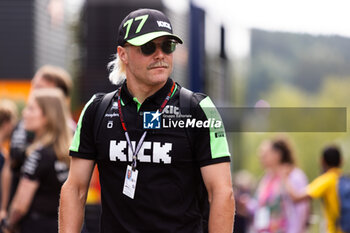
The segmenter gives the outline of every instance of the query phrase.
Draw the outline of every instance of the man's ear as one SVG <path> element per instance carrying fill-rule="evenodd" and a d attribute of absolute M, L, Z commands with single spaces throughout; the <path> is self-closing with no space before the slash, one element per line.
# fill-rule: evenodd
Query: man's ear
<path fill-rule="evenodd" d="M 119 57 L 124 64 L 127 64 L 128 62 L 128 55 L 125 47 L 119 46 L 117 48 L 117 53 Z"/>

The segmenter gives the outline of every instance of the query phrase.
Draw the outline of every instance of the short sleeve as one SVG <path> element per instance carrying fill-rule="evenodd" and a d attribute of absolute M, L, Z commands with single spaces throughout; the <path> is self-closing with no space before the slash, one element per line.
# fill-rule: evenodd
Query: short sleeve
<path fill-rule="evenodd" d="M 332 182 L 332 177 L 327 174 L 324 174 L 317 178 L 308 185 L 306 190 L 308 195 L 313 198 L 318 198 L 322 197 L 327 189 L 328 189 Z"/>
<path fill-rule="evenodd" d="M 94 95 L 86 104 L 83 109 L 79 118 L 76 130 L 74 134 L 73 140 L 71 145 L 69 149 L 70 150 L 69 154 L 74 157 L 77 157 L 85 159 L 94 160 L 96 157 L 96 153 L 97 153 L 94 140 L 94 121 L 97 108 L 101 100 L 103 95 Z"/>
<path fill-rule="evenodd" d="M 294 190 L 304 190 L 308 183 L 307 177 L 306 176 L 303 171 L 298 168 L 294 168 L 290 175 L 289 174 L 288 180 L 290 183 L 290 184 Z"/>
<path fill-rule="evenodd" d="M 196 122 L 200 121 L 201 123 L 195 127 L 194 132 L 194 150 L 195 156 L 201 167 L 212 164 L 224 162 L 230 162 L 230 152 L 229 152 L 225 129 L 220 115 L 218 111 L 213 103 L 209 97 L 202 94 L 195 93 L 198 105 L 195 107 L 194 116 L 191 116 L 196 119 Z"/>
<path fill-rule="evenodd" d="M 31 153 L 26 159 L 22 168 L 22 176 L 35 181 L 40 181 L 42 177 L 45 177 L 50 168 L 50 164 L 48 160 L 45 160 L 46 156 L 42 154 L 45 153 L 41 150 L 36 150 Z"/>

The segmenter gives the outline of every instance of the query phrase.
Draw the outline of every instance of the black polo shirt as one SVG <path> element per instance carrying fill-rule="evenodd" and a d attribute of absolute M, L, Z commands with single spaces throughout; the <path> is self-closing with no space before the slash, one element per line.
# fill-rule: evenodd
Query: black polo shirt
<path fill-rule="evenodd" d="M 17 188 L 21 174 L 21 168 L 26 158 L 26 150 L 31 143 L 33 142 L 34 138 L 34 133 L 29 132 L 24 129 L 24 124 L 22 120 L 16 125 L 16 126 L 11 136 L 10 152 L 11 170 L 12 175 L 10 192 L 9 203 L 11 203 L 17 189 Z"/>
<path fill-rule="evenodd" d="M 200 171 L 200 167 L 212 164 L 231 161 L 223 126 L 213 129 L 189 130 L 182 127 L 162 127 L 158 129 L 148 129 L 146 138 L 138 154 L 138 161 L 137 165 L 138 177 L 134 200 L 128 197 L 122 193 L 126 168 L 132 162 L 132 154 L 129 148 L 119 119 L 118 106 L 116 98 L 112 101 L 102 121 L 96 143 L 94 139 L 94 120 L 98 106 L 102 99 L 102 95 L 95 95 L 86 105 L 81 114 L 78 125 L 70 151 L 71 156 L 97 161 L 100 176 L 102 205 L 101 228 L 101 233 L 110 233 L 114 232 L 125 233 L 155 233 L 168 232 L 193 233 L 202 232 L 201 213 L 199 206 L 199 195 L 198 191 L 202 181 Z M 129 92 L 125 82 L 121 89 L 122 111 L 132 144 L 137 144 L 144 131 L 144 115 L 148 112 L 158 110 L 172 87 L 173 81 L 169 78 L 167 82 L 158 92 L 148 98 L 140 105 Z M 201 94 L 195 94 L 197 104 L 190 112 L 196 119 L 207 120 L 208 116 L 213 117 L 213 112 L 205 109 L 216 109 L 208 97 Z M 179 92 L 180 86 L 176 84 L 175 89 L 161 117 L 168 123 L 175 118 L 165 118 L 166 112 L 170 115 L 178 112 L 179 104 Z"/>
<path fill-rule="evenodd" d="M 57 210 L 59 205 L 59 196 L 62 184 L 66 181 L 68 174 L 68 165 L 58 160 L 55 152 L 52 145 L 43 147 L 42 147 L 34 151 L 26 158 L 21 170 L 21 176 L 34 181 L 39 182 L 39 186 L 34 196 L 29 210 L 27 216 L 33 214 L 37 214 L 51 218 L 58 219 L 58 214 Z"/>

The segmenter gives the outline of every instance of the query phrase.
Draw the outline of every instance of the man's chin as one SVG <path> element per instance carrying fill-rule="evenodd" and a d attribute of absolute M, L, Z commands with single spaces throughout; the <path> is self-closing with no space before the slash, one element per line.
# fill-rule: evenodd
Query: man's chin
<path fill-rule="evenodd" d="M 163 82 L 167 80 L 170 74 L 167 72 L 155 72 L 157 73 L 153 73 L 152 76 L 151 80 L 157 82 Z"/>
<path fill-rule="evenodd" d="M 166 82 L 168 78 L 168 76 L 163 75 L 161 76 L 155 76 L 150 80 L 151 84 L 151 85 L 155 86 L 164 85 Z"/>

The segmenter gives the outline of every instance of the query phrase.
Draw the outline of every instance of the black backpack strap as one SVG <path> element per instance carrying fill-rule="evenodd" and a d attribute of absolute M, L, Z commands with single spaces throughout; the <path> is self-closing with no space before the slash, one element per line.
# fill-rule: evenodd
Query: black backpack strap
<path fill-rule="evenodd" d="M 185 115 L 189 115 L 190 114 L 192 98 L 193 98 L 194 92 L 191 91 L 186 88 L 182 87 L 181 86 L 179 99 L 180 107 L 181 114 Z"/>
<path fill-rule="evenodd" d="M 191 115 L 191 107 L 195 106 L 192 104 L 194 95 L 194 92 L 186 88 L 182 87 L 181 86 L 179 97 L 179 101 L 180 111 L 182 115 Z M 190 129 L 189 131 L 186 127 L 185 131 L 191 146 L 192 152 L 193 150 L 193 143 L 191 134 Z"/>
<path fill-rule="evenodd" d="M 104 95 L 101 102 L 98 107 L 95 117 L 94 126 L 94 137 L 96 143 L 97 139 L 101 123 L 104 115 L 105 115 L 106 111 L 117 91 L 118 90 L 111 92 Z"/>
<path fill-rule="evenodd" d="M 202 229 L 204 233 L 208 233 L 209 210 L 208 194 L 206 190 L 205 185 L 203 181 L 203 178 L 201 176 L 201 183 L 199 186 L 199 190 L 198 188 L 197 193 L 199 200 L 199 207 L 202 213 Z M 179 97 L 179 102 L 180 110 L 182 115 L 191 115 L 191 108 L 195 107 L 196 101 L 194 97 L 194 92 L 191 91 L 183 87 L 181 87 Z M 186 128 L 185 131 L 191 147 L 192 152 L 194 153 L 195 148 L 194 147 L 194 143 L 192 138 L 194 137 L 192 131 Z"/>

